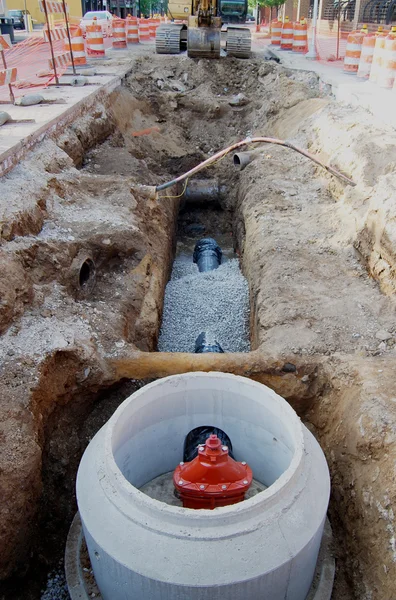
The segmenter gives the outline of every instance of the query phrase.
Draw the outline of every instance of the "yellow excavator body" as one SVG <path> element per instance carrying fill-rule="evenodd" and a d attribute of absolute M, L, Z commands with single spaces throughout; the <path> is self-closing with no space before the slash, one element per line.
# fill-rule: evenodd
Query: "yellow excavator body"
<path fill-rule="evenodd" d="M 192 58 L 219 58 L 221 50 L 221 36 L 222 20 L 220 14 L 219 0 L 193 0 L 189 2 L 169 1 L 168 6 L 168 17 L 173 22 L 160 24 L 156 32 L 156 52 L 162 54 L 177 54 L 187 47 L 188 56 Z M 251 36 L 250 31 L 247 27 L 227 26 L 226 49 L 227 55 L 242 58 L 250 58 L 251 48 Z"/>
<path fill-rule="evenodd" d="M 187 20 L 192 13 L 192 2 L 179 2 L 169 1 L 168 4 L 168 17 L 172 20 Z"/>

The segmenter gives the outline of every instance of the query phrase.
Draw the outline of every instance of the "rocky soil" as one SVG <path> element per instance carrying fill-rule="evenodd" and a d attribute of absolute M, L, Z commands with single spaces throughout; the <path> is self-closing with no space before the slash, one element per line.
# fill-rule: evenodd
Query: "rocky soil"
<path fill-rule="evenodd" d="M 163 297 L 172 262 L 178 199 L 165 192 L 156 199 L 147 187 L 173 178 L 221 148 L 251 134 L 277 135 L 309 148 L 357 180 L 356 188 L 348 188 L 290 150 L 270 146 L 240 174 L 234 170 L 229 156 L 201 175 L 219 178 L 229 191 L 221 206 L 233 224 L 233 237 L 250 289 L 252 347 L 283 365 L 308 365 L 318 380 L 306 382 L 313 391 L 308 400 L 295 406 L 322 443 L 331 469 L 333 494 L 330 508 L 338 566 L 334 600 L 390 600 L 394 599 L 395 563 L 394 509 L 396 490 L 393 471 L 396 457 L 393 370 L 396 336 L 394 312 L 394 245 L 396 204 L 393 193 L 396 147 L 393 137 L 364 114 L 320 97 L 317 78 L 313 74 L 291 72 L 260 55 L 251 60 L 190 61 L 186 56 L 168 57 L 148 55 L 135 58 L 125 86 L 55 139 L 46 138 L 22 164 L 0 181 L 0 333 L 0 497 L 0 577 L 20 576 L 0 587 L 1 599 L 39 599 L 41 588 L 22 584 L 20 577 L 31 565 L 34 573 L 56 567 L 63 551 L 64 536 L 74 512 L 74 480 L 79 458 L 90 438 L 117 406 L 141 382 L 122 382 L 121 388 L 108 360 L 133 350 L 155 351 L 162 315 Z M 288 378 L 289 396 L 296 398 L 305 380 Z"/>

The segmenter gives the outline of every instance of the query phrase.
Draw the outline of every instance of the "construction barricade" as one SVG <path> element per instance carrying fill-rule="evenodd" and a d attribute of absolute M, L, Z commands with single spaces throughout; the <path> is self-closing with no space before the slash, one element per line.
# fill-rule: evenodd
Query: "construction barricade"
<path fill-rule="evenodd" d="M 12 84 L 16 82 L 17 76 L 17 68 L 8 68 L 6 69 L 0 70 L 0 87 L 4 86 L 8 86 L 9 92 L 9 99 L 12 104 L 15 100 L 14 95 L 12 88 Z"/>
<path fill-rule="evenodd" d="M 48 60 L 48 65 L 50 70 L 58 69 L 57 70 L 67 67 L 71 64 L 71 52 L 67 52 L 57 56 L 56 56 L 53 61 L 52 58 Z"/>
<path fill-rule="evenodd" d="M 96 24 L 96 18 L 94 18 L 95 24 L 87 25 L 86 30 L 87 54 L 89 57 L 96 58 L 101 58 L 105 57 L 105 52 L 103 36 L 103 32 L 101 26 Z"/>
<path fill-rule="evenodd" d="M 134 44 L 139 43 L 138 21 L 136 17 L 131 17 L 129 14 L 126 20 L 126 30 L 127 44 Z"/>
<path fill-rule="evenodd" d="M 372 64 L 369 77 L 369 81 L 372 83 L 377 83 L 378 77 L 382 64 L 383 52 L 384 50 L 387 33 L 385 34 L 378 35 L 375 42 L 374 52 L 373 57 Z"/>
<path fill-rule="evenodd" d="M 11 69 L 6 69 L 0 70 L 0 86 L 7 85 L 9 85 L 15 82 L 17 77 L 17 69 L 15 68 L 9 68 Z"/>
<path fill-rule="evenodd" d="M 85 66 L 87 63 L 84 40 L 81 28 L 77 27 L 70 31 L 71 37 L 71 47 L 70 49 L 69 40 L 65 41 L 65 50 L 71 51 L 73 56 L 74 65 L 81 66 Z"/>
<path fill-rule="evenodd" d="M 293 23 L 290 22 L 288 17 L 285 17 L 285 22 L 283 23 L 281 35 L 281 42 L 280 46 L 282 50 L 292 50 L 293 46 L 293 38 L 294 34 Z"/>
<path fill-rule="evenodd" d="M 48 69 L 48 60 L 52 57 L 49 43 L 44 41 L 43 35 L 38 36 L 30 36 L 12 47 L 5 46 L 4 51 L 4 55 L 6 62 L 6 69 L 17 68 L 17 80 L 11 84 L 13 95 L 17 98 L 26 93 L 26 90 L 38 90 L 47 87 L 50 83 L 54 82 L 54 73 L 52 69 Z M 53 44 L 54 56 L 64 53 L 63 40 L 55 40 Z M 7 102 L 10 95 L 10 88 L 3 85 L 0 89 L 0 102 Z M 67 70 L 67 66 L 62 60 L 62 66 L 57 70 L 58 78 Z M 2 49 L 1 40 L 0 42 L 0 50 Z"/>
<path fill-rule="evenodd" d="M 282 25 L 283 25 L 282 21 L 281 21 L 276 20 L 272 22 L 271 29 L 271 44 L 280 46 L 281 42 Z"/>
<path fill-rule="evenodd" d="M 64 40 L 68 38 L 67 31 L 65 27 L 56 27 L 49 31 L 47 27 L 46 26 L 43 30 L 43 35 L 45 42 L 49 42 L 50 40 L 50 36 L 52 41 L 60 40 Z"/>
<path fill-rule="evenodd" d="M 125 21 L 122 19 L 114 18 L 112 22 L 113 42 L 113 49 L 123 49 L 127 48 L 126 34 Z"/>
<path fill-rule="evenodd" d="M 292 48 L 293 52 L 307 53 L 308 48 L 307 23 L 305 19 L 301 19 L 299 23 L 298 22 L 294 23 L 293 34 L 293 39 Z"/>
<path fill-rule="evenodd" d="M 380 87 L 392 89 L 396 78 L 396 27 L 392 27 L 391 32 L 386 37 L 382 55 L 382 59 L 378 75 L 377 83 Z"/>
<path fill-rule="evenodd" d="M 160 24 L 160 19 L 149 19 L 149 29 L 150 39 L 155 39 L 156 35 L 156 31 L 158 27 Z"/>
<path fill-rule="evenodd" d="M 368 32 L 367 26 L 364 26 L 361 31 L 351 32 L 348 36 L 347 41 L 346 52 L 344 60 L 344 71 L 351 73 L 357 73 L 359 66 L 360 59 L 362 48 L 363 39 Z"/>
<path fill-rule="evenodd" d="M 373 60 L 374 52 L 376 41 L 377 36 L 382 34 L 382 27 L 379 27 L 377 32 L 373 35 L 372 33 L 365 35 L 362 44 L 361 52 L 357 74 L 357 78 L 369 78 Z"/>
<path fill-rule="evenodd" d="M 140 19 L 139 22 L 139 41 L 141 42 L 145 42 L 150 41 L 149 20 L 147 19 Z"/>

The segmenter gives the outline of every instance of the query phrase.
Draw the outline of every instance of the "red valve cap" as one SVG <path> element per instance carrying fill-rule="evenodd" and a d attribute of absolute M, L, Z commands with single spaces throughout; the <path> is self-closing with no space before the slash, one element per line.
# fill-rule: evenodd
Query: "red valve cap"
<path fill-rule="evenodd" d="M 198 447 L 198 456 L 190 462 L 182 463 L 175 469 L 173 477 L 174 485 L 180 496 L 185 508 L 200 509 L 213 509 L 217 507 L 230 505 L 243 501 L 246 493 L 252 482 L 253 476 L 252 471 L 246 463 L 237 462 L 228 455 L 228 446 L 222 446 L 220 439 L 215 434 L 211 434 L 205 444 Z"/>

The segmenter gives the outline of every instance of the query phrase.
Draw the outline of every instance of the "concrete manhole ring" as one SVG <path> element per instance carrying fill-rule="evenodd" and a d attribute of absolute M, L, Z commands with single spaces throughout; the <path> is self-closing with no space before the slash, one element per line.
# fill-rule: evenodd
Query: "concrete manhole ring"
<path fill-rule="evenodd" d="M 67 585 L 71 600 L 89 600 L 94 599 L 103 600 L 94 578 L 90 560 L 85 543 L 80 516 L 77 511 L 70 528 L 65 549 L 65 570 Z M 332 554 L 332 531 L 328 519 L 326 519 L 321 545 L 312 586 L 306 600 L 331 600 L 335 569 L 335 560 Z"/>

